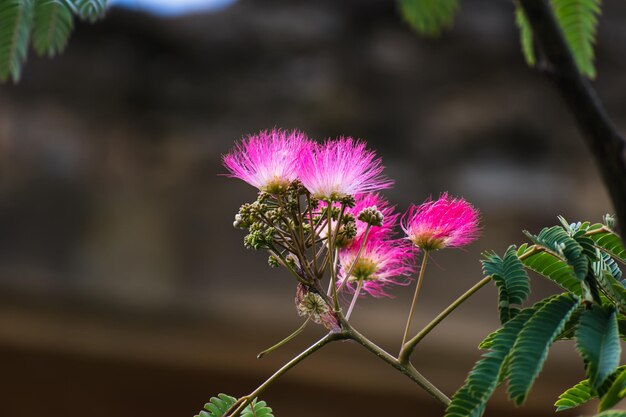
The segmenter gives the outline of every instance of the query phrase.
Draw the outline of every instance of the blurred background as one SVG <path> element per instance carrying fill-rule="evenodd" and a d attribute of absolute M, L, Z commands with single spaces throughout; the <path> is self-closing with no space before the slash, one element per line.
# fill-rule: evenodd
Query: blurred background
<path fill-rule="evenodd" d="M 419 38 L 404 24 L 391 0 L 264 0 L 195 0 L 188 10 L 181 1 L 118 0 L 99 24 L 78 26 L 64 55 L 51 60 L 30 56 L 19 85 L 0 85 L 0 391 L 0 416 L 191 417 L 219 391 L 236 396 L 248 393 L 283 363 L 324 333 L 312 325 L 295 341 L 259 361 L 255 355 L 300 325 L 293 303 L 295 284 L 285 271 L 269 269 L 266 254 L 244 250 L 241 231 L 231 227 L 238 205 L 256 199 L 253 187 L 225 177 L 220 158 L 243 135 L 272 127 L 299 128 L 318 139 L 347 135 L 365 139 L 381 156 L 396 186 L 384 194 L 402 210 L 444 190 L 465 197 L 483 211 L 483 237 L 467 249 L 437 252 L 426 276 L 414 324 L 416 330 L 482 277 L 478 254 L 490 248 L 502 254 L 509 244 L 523 242 L 522 228 L 534 232 L 555 223 L 558 213 L 570 220 L 599 220 L 612 206 L 571 117 L 545 78 L 527 68 L 520 51 L 511 2 L 464 0 L 454 28 L 438 40 Z M 264 396 L 278 416 L 420 415 L 443 416 L 442 408 L 418 387 L 356 345 L 340 343 L 325 348 L 279 381 Z M 484 288 L 423 341 L 414 354 L 415 367 L 451 396 L 479 356 L 476 344 L 498 325 L 495 287 Z M 594 83 L 619 128 L 626 131 L 626 4 L 618 0 L 605 0 L 598 41 L 598 78 Z M 486 416 L 548 416 L 558 394 L 584 377 L 583 366 L 569 342 L 558 342 L 525 407 L 516 410 L 501 392 L 490 403 Z M 397 288 L 394 299 L 361 300 L 352 316 L 355 325 L 392 353 L 397 353 L 413 288 Z M 532 282 L 534 298 L 556 291 L 551 284 L 536 278 Z"/>

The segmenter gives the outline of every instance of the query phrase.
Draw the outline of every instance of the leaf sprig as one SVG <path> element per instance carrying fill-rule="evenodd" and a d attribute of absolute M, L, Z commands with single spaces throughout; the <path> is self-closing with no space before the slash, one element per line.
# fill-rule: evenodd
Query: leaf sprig
<path fill-rule="evenodd" d="M 23 64 L 26 60 L 29 43 L 32 37 L 33 48 L 38 55 L 52 57 L 62 52 L 65 48 L 74 25 L 74 16 L 82 20 L 93 22 L 103 17 L 106 9 L 107 0 L 0 0 L 0 81 L 4 82 L 11 78 L 15 82 L 19 81 Z"/>

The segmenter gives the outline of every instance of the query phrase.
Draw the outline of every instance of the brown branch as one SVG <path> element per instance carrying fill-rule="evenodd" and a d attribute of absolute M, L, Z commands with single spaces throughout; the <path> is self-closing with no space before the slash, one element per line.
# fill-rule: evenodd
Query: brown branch
<path fill-rule="evenodd" d="M 623 231 L 626 223 L 626 142 L 616 129 L 590 83 L 579 72 L 572 55 L 553 13 L 551 8 L 546 0 L 518 0 L 525 13 L 533 31 L 536 45 L 546 62 L 538 66 L 553 82 L 568 106 L 585 138 L 588 146 L 592 153 L 612 201 Z"/>

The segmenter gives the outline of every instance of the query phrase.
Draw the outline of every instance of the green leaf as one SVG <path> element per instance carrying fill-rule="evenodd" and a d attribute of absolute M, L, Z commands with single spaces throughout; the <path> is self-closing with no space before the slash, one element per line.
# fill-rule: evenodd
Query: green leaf
<path fill-rule="evenodd" d="M 71 11 L 67 4 L 64 0 L 36 0 L 34 8 L 33 45 L 36 52 L 40 55 L 47 54 L 50 58 L 64 50 L 66 46 L 73 27 L 73 19 Z"/>
<path fill-rule="evenodd" d="M 580 406 L 595 397 L 595 396 L 592 392 L 588 379 L 585 379 L 561 394 L 555 404 L 557 412 Z"/>
<path fill-rule="evenodd" d="M 107 4 L 107 0 L 72 0 L 78 15 L 82 20 L 87 20 L 93 23 L 98 20 L 104 16 Z"/>
<path fill-rule="evenodd" d="M 549 279 L 566 290 L 578 295 L 582 295 L 582 290 L 580 282 L 574 273 L 573 268 L 556 254 L 536 245 L 528 246 L 525 244 L 518 249 L 517 254 L 526 267 L 540 274 Z"/>
<path fill-rule="evenodd" d="M 599 224 L 593 224 L 587 231 L 587 236 L 594 241 L 596 247 L 621 261 L 622 263 L 626 263 L 626 249 L 619 235 L 618 235 L 606 226 Z"/>
<path fill-rule="evenodd" d="M 583 252 L 583 247 L 560 226 L 555 226 L 542 229 L 539 234 L 535 236 L 527 232 L 524 233 L 535 243 L 558 255 L 561 259 L 565 261 L 573 268 L 575 276 L 581 281 L 585 280 L 589 267 L 589 261 Z"/>
<path fill-rule="evenodd" d="M 576 347 L 587 363 L 587 374 L 589 378 L 591 389 L 596 390 L 613 373 L 619 364 L 621 349 L 619 338 L 617 319 L 617 311 L 613 308 L 605 308 L 595 305 L 590 309 L 582 313 L 576 333 Z"/>
<path fill-rule="evenodd" d="M 509 372 L 509 395 L 518 406 L 523 403 L 534 382 L 542 368 L 547 356 L 549 348 L 555 339 L 562 331 L 570 316 L 579 304 L 578 298 L 567 293 L 553 298 L 539 309 L 528 321 L 519 335 L 511 351 L 508 364 Z"/>
<path fill-rule="evenodd" d="M 501 258 L 494 253 L 485 253 L 482 261 L 484 274 L 492 277 L 499 291 L 499 303 L 500 319 L 503 324 L 512 318 L 519 310 L 511 307 L 512 304 L 521 305 L 526 301 L 530 293 L 529 279 L 523 264 L 516 255 L 516 248 L 513 244 L 507 250 L 503 258 Z"/>
<path fill-rule="evenodd" d="M 603 412 L 593 417 L 626 417 L 626 411 L 612 410 L 604 412 Z"/>
<path fill-rule="evenodd" d="M 606 392 L 602 397 L 598 407 L 598 411 L 603 411 L 608 409 L 614 406 L 622 399 L 626 396 L 626 367 L 621 367 L 612 384 Z"/>
<path fill-rule="evenodd" d="M 11 76 L 14 82 L 19 81 L 22 65 L 26 59 L 29 39 L 32 21 L 32 4 L 31 0 L 2 0 L 0 6 L 0 81 L 5 81 Z"/>
<path fill-rule="evenodd" d="M 484 411 L 487 401 L 497 386 L 504 378 L 505 360 L 524 325 L 535 312 L 535 308 L 528 308 L 523 310 L 500 329 L 487 337 L 491 339 L 489 346 L 490 351 L 483 355 L 470 372 L 464 384 L 455 394 L 446 410 L 445 417 L 479 417 Z"/>
<path fill-rule="evenodd" d="M 443 29 L 451 27 L 454 21 L 454 17 L 458 7 L 458 0 L 399 0 L 400 10 L 404 18 L 418 33 L 428 36 L 439 36 Z"/>
<path fill-rule="evenodd" d="M 558 400 L 555 404 L 557 412 L 576 407 L 598 396 L 602 397 L 607 394 L 619 376 L 626 370 L 626 366 L 620 366 L 613 372 L 597 390 L 592 390 L 588 378 L 580 382 L 560 395 Z"/>
<path fill-rule="evenodd" d="M 575 333 L 577 329 L 580 318 L 585 309 L 584 305 L 580 305 L 571 315 L 563 330 L 559 335 L 556 340 L 569 340 L 575 338 Z"/>
<path fill-rule="evenodd" d="M 608 297 L 619 307 L 623 309 L 626 305 L 626 289 L 622 283 L 616 280 L 612 274 L 605 270 L 596 276 L 597 283 L 602 287 Z"/>
<path fill-rule="evenodd" d="M 222 393 L 217 396 L 219 397 L 213 397 L 208 401 L 210 402 L 204 405 L 204 410 L 194 417 L 222 417 L 228 410 L 237 400 L 237 399 L 231 396 Z"/>
<path fill-rule="evenodd" d="M 622 315 L 621 313 L 618 317 L 618 328 L 621 339 L 626 341 L 626 316 Z"/>
<path fill-rule="evenodd" d="M 578 68 L 581 73 L 591 78 L 595 78 L 594 57 L 594 45 L 596 36 L 598 21 L 598 17 L 601 13 L 600 0 L 552 0 L 551 2 L 554 10 L 556 19 L 561 29 Z"/>
<path fill-rule="evenodd" d="M 252 404 L 252 409 L 250 405 L 242 412 L 241 417 L 273 417 L 272 409 L 268 407 L 265 401 L 256 402 L 256 399 Z"/>
<path fill-rule="evenodd" d="M 223 417 L 226 412 L 237 402 L 237 399 L 231 396 L 224 394 L 219 394 L 218 397 L 212 397 L 209 402 L 204 406 L 204 410 L 200 411 L 201 412 L 194 417 Z M 257 401 L 255 398 L 250 405 L 249 405 L 241 412 L 240 417 L 274 417 L 272 413 L 272 409 L 268 407 L 265 401 Z"/>
<path fill-rule="evenodd" d="M 536 58 L 533 45 L 533 31 L 521 6 L 516 1 L 515 6 L 515 21 L 520 33 L 520 42 L 523 54 L 527 64 L 531 67 L 534 67 L 536 63 Z"/>

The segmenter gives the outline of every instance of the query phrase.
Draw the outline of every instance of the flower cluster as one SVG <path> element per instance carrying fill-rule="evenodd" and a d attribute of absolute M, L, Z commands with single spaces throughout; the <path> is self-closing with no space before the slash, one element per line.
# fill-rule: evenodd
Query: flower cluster
<path fill-rule="evenodd" d="M 368 193 L 355 196 L 355 206 L 347 210 L 357 217 L 356 224 L 356 236 L 351 242 L 339 251 L 340 268 L 339 279 L 339 287 L 346 286 L 349 292 L 354 292 L 361 286 L 364 291 L 375 297 L 388 296 L 384 288 L 392 284 L 403 285 L 410 283 L 410 276 L 414 273 L 413 262 L 416 250 L 404 240 L 393 238 L 394 230 L 399 216 L 386 200 L 376 193 Z"/>
<path fill-rule="evenodd" d="M 438 200 L 412 206 L 403 217 L 401 226 L 407 236 L 399 238 L 394 235 L 400 215 L 378 192 L 391 186 L 393 182 L 384 176 L 381 160 L 363 141 L 347 137 L 316 143 L 301 132 L 275 129 L 244 137 L 222 160 L 230 175 L 240 179 L 259 189 L 258 200 L 241 207 L 233 224 L 249 232 L 243 241 L 248 248 L 269 250 L 269 265 L 286 267 L 299 280 L 298 312 L 311 316 L 315 322 L 324 322 L 340 311 L 336 295 L 343 290 L 354 295 L 347 318 L 360 294 L 368 294 L 375 297 L 388 296 L 387 286 L 408 284 L 415 271 L 415 257 L 418 252 L 465 245 L 476 237 L 478 229 L 478 211 L 465 201 L 443 194 Z M 322 289 L 321 281 L 328 271 L 331 278 L 328 292 Z"/>
<path fill-rule="evenodd" d="M 336 140 L 328 140 L 322 144 L 309 140 L 304 133 L 295 130 L 290 132 L 276 129 L 249 136 L 242 140 L 233 151 L 224 157 L 223 161 L 231 176 L 241 179 L 262 191 L 277 194 L 298 178 L 314 198 L 329 201 L 336 201 L 368 191 L 378 190 L 390 187 L 393 183 L 382 175 L 383 167 L 373 151 L 368 150 L 364 142 L 350 138 L 340 138 Z"/>

